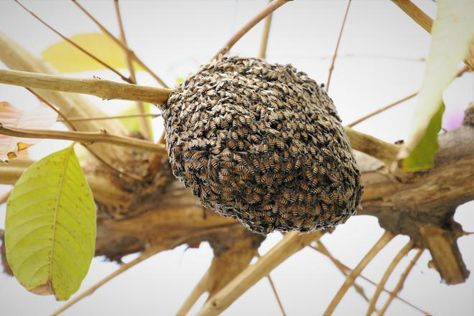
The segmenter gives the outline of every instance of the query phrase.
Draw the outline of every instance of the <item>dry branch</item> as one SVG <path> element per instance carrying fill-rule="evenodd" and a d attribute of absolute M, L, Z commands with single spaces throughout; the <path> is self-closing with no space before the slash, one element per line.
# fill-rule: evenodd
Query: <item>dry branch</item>
<path fill-rule="evenodd" d="M 396 267 L 400 262 L 408 253 L 413 247 L 413 241 L 410 240 L 397 254 L 394 258 L 390 263 L 384 274 L 378 284 L 375 293 L 370 301 L 368 309 L 366 315 L 370 316 L 375 310 L 378 299 L 384 288 L 386 283 Z"/>
<path fill-rule="evenodd" d="M 95 79 L 74 79 L 60 76 L 27 72 L 23 71 L 7 70 L 0 70 L 0 83 L 13 85 L 31 88 L 53 90 L 58 91 L 79 93 L 93 95 L 105 99 L 118 99 L 140 101 L 157 104 L 161 104 L 167 100 L 171 90 L 163 88 L 158 88 L 119 83 L 107 80 Z"/>
<path fill-rule="evenodd" d="M 433 21 L 430 17 L 419 8 L 412 2 L 409 0 L 391 0 L 409 16 L 419 25 L 429 33 L 431 32 Z"/>
<path fill-rule="evenodd" d="M 166 148 L 161 144 L 156 144 L 149 141 L 129 137 L 113 135 L 106 132 L 70 132 L 47 130 L 29 129 L 25 129 L 6 127 L 0 122 L 0 134 L 17 137 L 28 138 L 53 139 L 58 139 L 76 141 L 82 143 L 89 144 L 101 142 L 128 147 L 132 147 L 156 152 L 167 153 Z"/>
<path fill-rule="evenodd" d="M 402 274 L 394 289 L 390 294 L 389 297 L 386 302 L 382 308 L 380 312 L 381 315 L 384 315 L 386 311 L 395 297 L 399 294 L 402 289 L 407 278 L 414 266 L 421 256 L 423 252 L 423 249 L 419 249 L 406 268 Z M 427 314 L 429 313 L 424 313 Z"/>
<path fill-rule="evenodd" d="M 270 30 L 272 22 L 272 18 L 273 14 L 269 14 L 265 19 L 264 24 L 262 35 L 262 37 L 259 50 L 258 57 L 262 59 L 266 59 L 268 43 L 269 39 Z M 269 0 L 270 3 L 273 0 Z"/>
<path fill-rule="evenodd" d="M 285 235 L 283 239 L 278 243 L 267 253 L 258 260 L 255 264 L 248 267 L 216 294 L 208 300 L 198 315 L 202 316 L 207 315 L 217 315 L 223 311 L 246 291 L 263 277 L 267 275 L 277 266 L 289 257 L 309 244 L 315 239 L 320 237 L 321 233 L 317 232 L 305 234 L 301 233 L 292 232 Z"/>
<path fill-rule="evenodd" d="M 333 298 L 332 300 L 326 309 L 323 315 L 332 315 L 335 309 L 347 291 L 353 284 L 362 271 L 381 250 L 391 241 L 394 236 L 391 232 L 386 231 L 374 245 L 347 277 L 345 281 Z"/>

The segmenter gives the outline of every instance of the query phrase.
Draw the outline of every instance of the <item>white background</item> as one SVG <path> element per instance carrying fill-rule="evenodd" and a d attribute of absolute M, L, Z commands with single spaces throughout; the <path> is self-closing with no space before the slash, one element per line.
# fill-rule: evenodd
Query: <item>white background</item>
<path fill-rule="evenodd" d="M 370 111 L 412 93 L 420 87 L 430 40 L 429 35 L 389 1 L 353 0 L 330 89 L 330 93 L 344 122 L 348 123 Z M 129 44 L 147 64 L 172 85 L 178 76 L 186 76 L 208 60 L 238 28 L 262 8 L 267 1 L 233 1 L 229 0 L 189 1 L 123 1 L 122 8 Z M 65 315 L 174 315 L 209 265 L 213 253 L 206 243 L 199 248 L 186 250 L 184 246 L 159 254 L 114 280 L 72 308 Z M 318 82 L 325 82 L 331 58 L 347 1 L 297 0 L 284 6 L 275 14 L 270 37 L 268 60 L 272 62 L 289 63 L 308 73 Z M 285 262 L 271 273 L 288 315 L 320 315 L 344 280 L 342 275 L 325 257 L 310 249 L 305 249 Z M 408 279 L 401 296 L 430 313 L 437 315 L 474 315 L 474 282 L 472 277 L 463 285 L 449 286 L 442 283 L 437 272 L 428 268 L 429 254 L 425 252 Z M 323 240 L 333 254 L 347 265 L 354 267 L 383 232 L 374 217 L 355 216 Z M 11 1 L 0 1 L 0 29 L 37 55 L 59 38 L 36 21 Z M 24 290 L 14 279 L 0 273 L 0 315 L 46 315 L 61 305 L 52 298 L 33 295 Z M 28 6 L 66 35 L 98 31 L 95 27 L 70 1 L 24 1 Z M 414 100 L 401 105 L 358 126 L 359 130 L 376 135 L 387 141 L 403 140 L 409 130 Z M 279 310 L 267 280 L 263 279 L 230 307 L 223 315 L 280 315 Z M 474 81 L 471 73 L 454 82 L 445 94 L 446 119 L 461 112 L 474 97 Z M 381 252 L 362 274 L 378 282 L 391 259 L 409 238 L 398 236 Z M 118 34 L 112 1 L 82 1 L 110 30 Z M 26 110 L 38 104 L 24 89 L 0 85 L 0 100 L 6 100 Z M 336 315 L 364 315 L 368 304 L 351 288 L 336 310 Z M 263 26 L 259 25 L 242 39 L 231 52 L 244 56 L 256 56 Z M 118 267 L 102 258 L 95 258 L 81 291 Z M 459 207 L 455 217 L 467 231 L 474 231 L 474 203 Z M 459 238 L 459 244 L 468 268 L 474 269 L 474 236 Z M 42 142 L 31 149 L 31 155 L 37 159 L 64 146 L 64 142 Z M 417 311 L 395 299 L 388 315 L 420 315 Z M 104 111 L 112 113 L 117 111 L 127 103 L 90 98 Z M 386 286 L 391 289 L 398 280 L 398 276 L 413 256 L 413 251 L 402 262 Z M 264 242 L 261 254 L 281 239 L 280 233 L 273 233 Z M 435 13 L 434 1 L 418 0 L 417 4 L 433 17 Z M 89 77 L 96 75 L 106 79 L 118 80 L 112 73 L 102 71 L 73 75 Z M 358 280 L 370 297 L 375 288 L 365 281 Z M 154 84 L 153 80 L 144 74 L 140 74 L 139 83 Z M 3 227 L 5 207 L 0 207 L 0 227 Z M 161 129 L 161 120 L 156 118 L 156 129 Z M 206 298 L 202 297 L 196 306 L 201 306 Z M 384 302 L 386 297 L 384 293 L 378 302 Z"/>

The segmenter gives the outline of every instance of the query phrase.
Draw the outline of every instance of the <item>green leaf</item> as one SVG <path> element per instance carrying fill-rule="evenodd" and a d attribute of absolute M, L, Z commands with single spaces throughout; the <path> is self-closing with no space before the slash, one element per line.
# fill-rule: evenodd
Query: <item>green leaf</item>
<path fill-rule="evenodd" d="M 96 221 L 96 208 L 92 194 L 72 147 L 54 153 L 32 164 L 22 175 L 16 184 L 8 200 L 5 229 L 5 238 L 6 258 L 16 278 L 29 291 L 40 294 L 54 294 L 57 300 L 66 300 L 78 289 L 88 270 L 95 251 Z"/>
<path fill-rule="evenodd" d="M 425 132 L 425 135 L 412 151 L 410 155 L 402 161 L 402 167 L 404 171 L 413 172 L 425 170 L 429 169 L 433 166 L 434 160 L 435 155 L 439 147 L 437 139 L 438 139 L 438 134 L 441 128 L 442 123 L 442 119 L 443 113 L 445 109 L 445 105 L 441 104 L 437 113 L 432 118 Z"/>
<path fill-rule="evenodd" d="M 437 121 L 434 116 L 439 115 L 442 102 L 442 94 L 445 89 L 455 77 L 459 65 L 466 56 L 470 44 L 474 37 L 474 19 L 472 15 L 474 11 L 474 1 L 458 0 L 438 0 L 437 5 L 437 15 L 432 28 L 432 40 L 422 87 L 420 91 L 414 115 L 412 131 L 400 152 L 398 159 L 410 159 L 409 163 L 402 161 L 402 166 L 409 165 L 411 170 L 418 170 L 430 168 L 436 151 L 415 150 L 421 142 L 425 143 L 421 148 L 429 147 L 433 148 L 437 146 L 434 136 L 439 130 L 435 131 L 431 130 L 439 125 L 431 122 Z"/>

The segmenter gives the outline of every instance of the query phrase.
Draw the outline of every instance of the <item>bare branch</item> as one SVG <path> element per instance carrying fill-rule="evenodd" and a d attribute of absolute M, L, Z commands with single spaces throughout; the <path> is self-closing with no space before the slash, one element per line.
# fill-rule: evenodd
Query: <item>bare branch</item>
<path fill-rule="evenodd" d="M 99 63 L 116 74 L 123 80 L 130 83 L 130 79 L 124 76 L 118 71 L 82 47 L 73 41 L 68 38 L 64 35 L 55 29 L 30 10 L 18 0 L 14 0 L 17 4 L 21 6 L 22 8 L 36 19 L 45 26 L 59 36 L 64 40 L 69 43 L 92 59 Z"/>
<path fill-rule="evenodd" d="M 257 24 L 266 17 L 278 8 L 286 3 L 292 0 L 275 0 L 270 3 L 256 16 L 247 23 L 233 35 L 219 51 L 215 55 L 212 59 L 216 59 L 221 56 L 225 55 L 233 46 L 240 39 L 250 30 Z"/>
<path fill-rule="evenodd" d="M 331 82 L 332 75 L 337 57 L 338 52 L 344 29 L 352 0 L 348 0 L 348 1 L 342 24 L 339 33 L 335 49 L 333 55 L 330 67 L 329 66 L 328 77 L 326 83 L 326 91 L 329 91 L 329 87 Z"/>
<path fill-rule="evenodd" d="M 141 117 L 145 117 L 156 118 L 161 116 L 161 114 L 154 114 L 151 113 L 147 114 L 140 114 L 120 115 L 105 116 L 97 117 L 71 117 L 67 119 L 72 122 L 93 121 L 107 120 L 120 119 L 124 119 Z"/>
<path fill-rule="evenodd" d="M 393 291 L 391 292 L 389 297 L 384 305 L 380 311 L 381 315 L 384 315 L 386 311 L 395 297 L 396 297 L 403 288 L 405 282 L 407 278 L 414 266 L 421 256 L 424 250 L 423 249 L 419 249 L 403 273 L 402 273 L 400 278 Z M 430 313 L 426 313 L 427 315 Z"/>
<path fill-rule="evenodd" d="M 270 31 L 272 20 L 272 15 L 274 14 L 270 14 L 265 18 L 262 36 L 258 57 L 262 59 L 266 59 L 267 49 Z M 273 0 L 269 0 L 269 4 L 271 1 Z"/>
<path fill-rule="evenodd" d="M 149 87 L 115 82 L 107 80 L 95 79 L 74 79 L 60 76 L 12 70 L 0 70 L 0 83 L 21 86 L 31 88 L 44 89 L 67 92 L 72 92 L 93 95 L 105 99 L 118 99 L 140 101 L 152 103 L 156 104 L 160 104 L 166 101 L 171 91 L 170 89 Z"/>
<path fill-rule="evenodd" d="M 385 272 L 378 284 L 376 288 L 375 292 L 370 301 L 368 309 L 366 315 L 372 315 L 376 307 L 376 304 L 381 293 L 384 288 L 386 283 L 393 272 L 400 262 L 408 253 L 412 249 L 414 244 L 412 240 L 409 241 L 397 254 L 391 262 Z"/>
<path fill-rule="evenodd" d="M 349 274 L 352 270 L 352 269 L 333 256 L 325 246 L 320 239 L 317 242 L 317 247 L 311 246 L 309 247 L 319 252 L 329 258 L 344 275 Z M 394 298 L 396 298 L 402 302 L 415 309 L 425 314 L 430 314 L 425 311 L 401 297 L 397 295 L 394 295 Z M 367 302 L 369 302 L 369 300 L 366 296 L 364 292 L 362 287 L 354 282 L 354 286 L 356 291 L 362 295 Z M 372 280 L 368 278 L 361 273 L 359 277 L 374 286 L 377 286 L 378 284 Z M 382 288 L 383 292 L 388 293 L 386 294 L 392 295 L 393 293 L 389 291 L 385 288 Z"/>
<path fill-rule="evenodd" d="M 315 239 L 320 237 L 322 233 L 320 231 L 311 233 L 303 233 L 291 232 L 286 234 L 280 242 L 275 245 L 272 249 L 258 260 L 255 264 L 248 267 L 211 298 L 208 300 L 198 315 L 202 316 L 207 315 L 217 315 L 223 311 L 247 290 L 281 263 L 289 257 L 309 244 Z"/>
<path fill-rule="evenodd" d="M 287 315 L 286 314 L 286 312 L 282 303 L 280 296 L 278 292 L 271 276 L 270 273 L 266 276 L 266 277 L 269 282 L 270 285 L 273 293 L 278 305 L 281 312 L 283 316 Z M 257 251 L 257 257 L 260 258 L 262 257 L 260 255 Z"/>
<path fill-rule="evenodd" d="M 166 148 L 161 144 L 157 144 L 139 139 L 135 138 L 114 135 L 103 132 L 71 132 L 47 130 L 25 129 L 6 127 L 0 123 L 0 134 L 17 137 L 28 138 L 53 139 L 59 139 L 76 141 L 81 143 L 90 144 L 98 142 L 103 142 L 122 146 L 138 148 L 150 151 L 155 151 L 163 153 L 166 153 Z"/>
<path fill-rule="evenodd" d="M 133 50 L 126 46 L 106 28 L 86 9 L 76 0 L 71 0 L 77 7 L 97 25 L 101 30 L 103 32 L 118 45 L 124 50 L 128 52 L 133 60 L 138 64 L 158 82 L 162 87 L 168 88 L 165 82 L 155 73 L 135 54 Z"/>
<path fill-rule="evenodd" d="M 416 96 L 418 93 L 418 91 L 407 96 L 395 101 L 376 110 L 367 114 L 360 118 L 354 121 L 347 125 L 348 127 L 352 127 L 366 120 L 383 112 L 393 107 L 411 99 Z"/>
<path fill-rule="evenodd" d="M 120 32 L 120 40 L 127 49 L 124 50 L 126 57 L 127 65 L 129 70 L 131 83 L 137 84 L 136 74 L 135 73 L 135 69 L 132 60 L 132 55 L 129 50 L 127 42 L 121 13 L 120 8 L 119 1 L 115 0 L 114 3 L 117 18 Z M 145 139 L 151 139 L 152 131 L 151 126 L 148 124 L 146 118 L 140 115 L 139 120 L 140 125 L 140 129 Z M 143 102 L 136 102 L 139 114 L 145 114 L 145 108 Z"/>
<path fill-rule="evenodd" d="M 429 33 L 431 32 L 433 21 L 430 17 L 419 8 L 412 2 L 409 0 L 392 0 L 394 4 L 395 4 L 401 9 L 409 16 L 419 25 Z"/>
<path fill-rule="evenodd" d="M 397 156 L 400 146 L 382 141 L 370 135 L 355 131 L 351 128 L 347 127 L 346 126 L 345 131 L 350 141 L 352 148 L 367 154 L 382 161 L 387 165 L 390 165 L 394 161 Z"/>
<path fill-rule="evenodd" d="M 391 232 L 385 231 L 381 237 L 369 251 L 354 269 L 347 277 L 345 281 L 328 306 L 325 311 L 323 315 L 332 315 L 335 309 L 347 291 L 353 284 L 362 271 L 381 250 L 391 241 L 394 236 Z"/>
<path fill-rule="evenodd" d="M 209 269 L 203 276 L 187 298 L 177 313 L 178 316 L 182 316 L 187 315 L 189 311 L 196 302 L 204 293 L 208 291 L 209 273 Z"/>

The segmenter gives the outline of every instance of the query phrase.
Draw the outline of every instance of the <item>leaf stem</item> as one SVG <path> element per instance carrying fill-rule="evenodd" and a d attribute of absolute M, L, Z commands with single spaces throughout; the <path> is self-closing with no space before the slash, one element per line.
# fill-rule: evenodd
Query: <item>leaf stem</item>
<path fill-rule="evenodd" d="M 0 122 L 0 134 L 17 137 L 26 138 L 57 139 L 70 140 L 88 144 L 99 142 L 103 142 L 122 146 L 138 148 L 150 151 L 155 151 L 163 153 L 167 153 L 165 147 L 161 144 L 157 144 L 143 140 L 129 137 L 112 135 L 105 132 L 72 132 L 45 130 L 29 129 L 25 129 L 6 127 Z"/>

